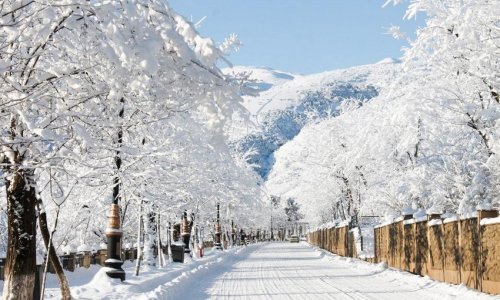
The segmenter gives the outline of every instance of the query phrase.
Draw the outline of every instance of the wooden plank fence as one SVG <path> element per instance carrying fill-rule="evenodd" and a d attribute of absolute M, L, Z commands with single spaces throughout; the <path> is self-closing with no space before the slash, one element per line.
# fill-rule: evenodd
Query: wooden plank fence
<path fill-rule="evenodd" d="M 431 215 L 423 219 L 413 219 L 411 215 L 398 218 L 396 222 L 375 227 L 374 232 L 374 257 L 365 260 L 375 263 L 386 262 L 388 266 L 453 284 L 462 284 L 480 291 L 495 294 L 500 294 L 500 222 L 486 222 L 481 225 L 481 220 L 498 217 L 498 211 L 478 211 L 477 216 L 464 219 L 441 219 L 439 215 Z M 313 231 L 308 234 L 309 243 L 341 256 L 356 257 L 355 240 L 348 227 L 344 226 Z"/>

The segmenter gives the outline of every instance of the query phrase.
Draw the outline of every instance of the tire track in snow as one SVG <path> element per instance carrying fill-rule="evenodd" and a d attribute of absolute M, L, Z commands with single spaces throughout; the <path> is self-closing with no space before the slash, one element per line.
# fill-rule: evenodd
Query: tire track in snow
<path fill-rule="evenodd" d="M 242 251 L 242 255 L 236 255 L 232 258 L 225 259 L 220 265 L 212 265 L 210 270 L 201 276 L 191 278 L 196 282 L 191 282 L 190 289 L 182 293 L 184 299 L 301 299 L 309 300 L 340 299 L 368 300 L 387 299 L 391 300 L 414 299 L 434 299 L 438 300 L 449 299 L 491 299 L 487 295 L 478 293 L 459 287 L 437 282 L 404 272 L 384 269 L 361 261 L 338 257 L 316 249 L 304 243 L 297 244 L 281 243 L 268 243 L 259 245 L 253 245 Z"/>

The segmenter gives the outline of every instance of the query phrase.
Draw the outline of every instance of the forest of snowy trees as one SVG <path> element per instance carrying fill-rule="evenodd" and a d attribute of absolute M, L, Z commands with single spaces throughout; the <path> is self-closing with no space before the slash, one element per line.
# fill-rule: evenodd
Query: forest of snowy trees
<path fill-rule="evenodd" d="M 361 108 L 349 111 L 340 116 L 306 126 L 296 138 L 275 153 L 275 165 L 268 177 L 267 188 L 277 194 L 295 198 L 301 203 L 309 219 L 319 223 L 335 220 L 353 220 L 360 215 L 381 216 L 400 215 L 401 211 L 410 209 L 436 213 L 469 214 L 478 208 L 489 209 L 499 207 L 500 100 L 500 20 L 498 16 L 500 2 L 484 0 L 456 1 L 416 0 L 409 3 L 406 18 L 427 16 L 426 26 L 418 30 L 416 39 L 410 42 L 403 59 L 403 71 L 391 86 L 382 90 L 379 96 Z M 390 30 L 394 36 L 405 37 L 396 26 Z M 387 1 L 387 4 L 406 4 L 406 1 Z"/>
<path fill-rule="evenodd" d="M 337 220 L 356 222 L 360 215 L 392 215 L 408 208 L 435 213 L 469 214 L 479 208 L 499 208 L 500 94 L 500 2 L 495 0 L 411 0 L 388 0 L 386 5 L 408 5 L 406 18 L 426 17 L 426 24 L 409 43 L 402 61 L 402 70 L 389 87 L 370 93 L 370 101 L 305 125 L 301 122 L 292 136 L 268 143 L 273 151 L 283 144 L 272 156 L 274 164 L 265 167 L 265 183 L 250 166 L 257 160 L 230 149 L 227 135 L 233 118 L 248 120 L 248 114 L 242 105 L 240 80 L 223 74 L 216 65 L 241 44 L 233 34 L 220 45 L 200 35 L 194 25 L 175 12 L 164 0 L 106 1 L 63 0 L 59 1 L 5 0 L 0 2 L 0 173 L 2 177 L 0 199 L 0 256 L 7 256 L 3 299 L 30 299 L 35 279 L 36 253 L 60 252 L 62 248 L 106 244 L 107 213 L 112 203 L 119 204 L 122 243 L 137 243 L 139 227 L 145 228 L 145 261 L 155 239 L 155 229 L 177 221 L 186 209 L 197 225 L 213 230 L 216 204 L 220 203 L 223 221 L 227 224 L 234 220 L 240 228 L 266 227 L 270 220 L 286 222 L 285 208 L 295 222 L 303 218 L 317 224 Z M 71 299 L 68 284 L 61 275 L 62 298 Z M 406 38 L 396 26 L 389 30 L 395 37 Z M 283 199 L 279 205 L 271 201 L 273 195 Z"/>
<path fill-rule="evenodd" d="M 0 206 L 0 252 L 7 256 L 3 299 L 29 299 L 33 284 L 36 252 L 44 250 L 48 243 L 60 250 L 64 246 L 94 245 L 105 242 L 106 215 L 112 201 L 120 205 L 124 242 L 135 242 L 141 214 L 149 216 L 142 219 L 148 229 L 151 215 L 166 222 L 178 222 L 184 209 L 196 215 L 196 222 L 211 230 L 217 202 L 221 204 L 224 219 L 236 219 L 240 226 L 249 226 L 257 220 L 261 195 L 257 180 L 242 158 L 233 156 L 226 145 L 225 128 L 234 114 L 246 114 L 241 106 L 238 88 L 216 68 L 216 63 L 239 44 L 234 35 L 219 46 L 199 35 L 193 25 L 177 14 L 163 1 L 8 1 L 0 3 L 0 120 L 2 191 Z M 242 213 L 249 209 L 256 214 Z M 43 240 L 36 230 L 42 230 Z"/>

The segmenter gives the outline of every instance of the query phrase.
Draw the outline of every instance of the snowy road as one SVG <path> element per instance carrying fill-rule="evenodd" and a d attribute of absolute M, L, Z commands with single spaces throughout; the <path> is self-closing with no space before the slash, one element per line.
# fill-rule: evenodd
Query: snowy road
<path fill-rule="evenodd" d="M 440 283 L 403 272 L 392 270 L 362 262 L 330 255 L 315 249 L 304 243 L 297 244 L 281 243 L 270 243 L 257 246 L 252 246 L 233 257 L 212 268 L 209 272 L 193 279 L 197 282 L 192 282 L 187 290 L 181 292 L 185 299 L 344 299 L 461 299 L 491 298 L 487 295 L 477 293 L 462 287 Z"/>

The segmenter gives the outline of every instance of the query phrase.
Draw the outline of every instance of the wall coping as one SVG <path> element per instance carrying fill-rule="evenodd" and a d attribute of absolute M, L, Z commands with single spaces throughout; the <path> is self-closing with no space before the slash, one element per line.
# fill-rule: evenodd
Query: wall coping
<path fill-rule="evenodd" d="M 499 217 L 493 218 L 485 218 L 480 221 L 480 225 L 485 226 L 483 225 L 500 224 L 500 215 Z"/>
<path fill-rule="evenodd" d="M 417 223 L 424 222 L 428 220 L 427 216 L 423 216 L 425 217 L 421 217 L 413 218 L 408 220 L 404 220 L 403 223 L 404 225 L 408 225 Z"/>
<path fill-rule="evenodd" d="M 479 218 L 481 211 L 472 211 L 465 214 L 459 215 L 443 214 L 440 218 L 434 219 L 429 219 L 430 215 L 414 217 L 410 219 L 405 220 L 405 216 L 400 216 L 392 219 L 391 221 L 387 221 L 377 225 L 373 226 L 374 229 L 377 229 L 400 222 L 403 222 L 403 225 L 408 225 L 428 221 L 427 226 L 434 226 L 439 225 L 446 224 L 459 221 L 472 219 Z M 331 222 L 318 227 L 314 229 L 308 231 L 312 232 L 323 229 L 340 228 L 348 226 L 347 220 L 342 222 Z M 484 218 L 480 221 L 480 225 L 496 224 L 500 223 L 500 216 L 493 218 Z M 450 217 L 442 218 L 446 216 Z"/>
<path fill-rule="evenodd" d="M 461 219 L 458 215 L 456 215 L 446 218 L 443 220 L 443 224 L 446 224 L 458 221 Z"/>
<path fill-rule="evenodd" d="M 432 219 L 434 220 L 429 220 L 427 224 L 428 227 L 434 226 L 441 225 L 443 224 L 443 220 L 439 219 Z"/>
<path fill-rule="evenodd" d="M 339 228 L 348 227 L 349 225 L 349 221 L 342 221 L 338 222 L 338 221 L 336 222 L 331 222 L 323 224 L 314 228 L 308 230 L 308 232 L 314 232 L 320 230 L 328 229 Z"/>

